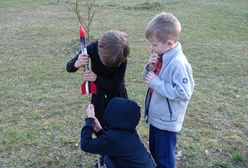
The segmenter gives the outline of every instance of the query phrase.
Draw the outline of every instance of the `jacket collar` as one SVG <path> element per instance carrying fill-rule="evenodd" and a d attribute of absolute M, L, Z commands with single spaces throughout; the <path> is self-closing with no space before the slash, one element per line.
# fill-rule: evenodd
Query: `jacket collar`
<path fill-rule="evenodd" d="M 175 53 L 182 51 L 181 50 L 181 46 L 180 42 L 177 42 L 177 46 L 174 48 L 170 49 L 166 52 L 164 53 L 162 57 L 163 57 L 162 60 L 163 58 L 163 63 L 165 63 L 165 64 L 169 62 L 170 62 L 170 61 L 175 55 L 179 55 Z"/>

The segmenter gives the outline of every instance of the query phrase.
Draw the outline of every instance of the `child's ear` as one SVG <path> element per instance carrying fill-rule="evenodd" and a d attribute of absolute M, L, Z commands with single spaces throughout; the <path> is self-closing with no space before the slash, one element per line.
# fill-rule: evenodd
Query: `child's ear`
<path fill-rule="evenodd" d="M 173 48 L 174 44 L 175 43 L 171 40 L 169 40 L 168 39 L 167 44 L 169 48 Z"/>

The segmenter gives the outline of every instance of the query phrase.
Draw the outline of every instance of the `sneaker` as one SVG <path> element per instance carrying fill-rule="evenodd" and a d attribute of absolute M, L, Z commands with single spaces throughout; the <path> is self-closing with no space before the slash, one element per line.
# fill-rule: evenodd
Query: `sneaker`
<path fill-rule="evenodd" d="M 103 158 L 101 155 L 100 160 L 100 166 L 98 166 L 98 162 L 97 159 L 95 165 L 93 165 L 93 168 L 100 168 L 98 167 L 102 168 L 106 168 L 106 164 L 105 166 Z"/>
<path fill-rule="evenodd" d="M 101 165 L 100 168 L 107 168 L 105 164 L 103 165 Z M 94 168 L 99 168 L 98 165 L 99 164 L 97 164 L 92 167 Z"/>
<path fill-rule="evenodd" d="M 107 168 L 105 164 L 103 163 L 102 165 L 100 162 L 100 168 Z M 99 168 L 98 165 L 98 163 L 95 164 L 95 166 L 94 164 L 92 168 Z"/>

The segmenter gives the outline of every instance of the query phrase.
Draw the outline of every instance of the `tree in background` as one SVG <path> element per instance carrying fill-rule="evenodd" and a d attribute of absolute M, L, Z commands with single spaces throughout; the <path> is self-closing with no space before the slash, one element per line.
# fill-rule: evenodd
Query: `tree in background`
<path fill-rule="evenodd" d="M 74 10 L 77 16 L 79 23 L 84 27 L 87 34 L 88 41 L 89 40 L 93 39 L 93 37 L 91 33 L 91 30 L 92 22 L 96 12 L 94 9 L 96 0 L 84 0 L 86 12 L 85 12 L 87 15 L 83 17 L 81 16 L 80 11 L 80 3 L 79 1 L 81 0 L 76 0 Z"/>

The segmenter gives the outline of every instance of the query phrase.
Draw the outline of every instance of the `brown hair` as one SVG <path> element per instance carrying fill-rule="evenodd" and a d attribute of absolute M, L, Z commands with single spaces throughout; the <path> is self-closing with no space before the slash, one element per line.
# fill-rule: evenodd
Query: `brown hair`
<path fill-rule="evenodd" d="M 127 58 L 127 57 L 130 53 L 129 42 L 128 44 L 127 36 L 125 33 L 117 30 L 112 30 L 105 32 L 102 37 L 99 41 L 98 46 L 98 50 L 100 58 L 103 64 L 108 67 L 112 68 L 116 68 L 120 66 L 120 64 L 124 62 Z"/>
<path fill-rule="evenodd" d="M 169 40 L 173 40 L 174 42 L 178 41 L 180 36 L 181 30 L 181 25 L 177 18 L 173 15 L 170 13 L 163 12 L 159 14 L 152 19 L 147 26 L 145 32 L 145 37 L 148 39 L 152 38 L 154 35 L 159 41 L 164 42 L 165 42 Z"/>

